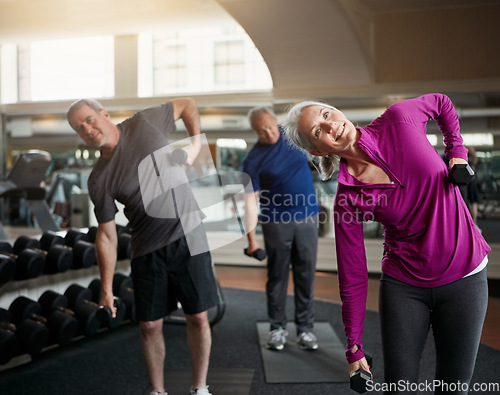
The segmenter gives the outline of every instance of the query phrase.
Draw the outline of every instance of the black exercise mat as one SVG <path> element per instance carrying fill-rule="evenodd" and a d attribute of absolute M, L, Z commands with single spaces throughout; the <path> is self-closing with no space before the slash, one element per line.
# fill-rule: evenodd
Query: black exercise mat
<path fill-rule="evenodd" d="M 312 351 L 301 350 L 296 341 L 296 328 L 294 323 L 287 323 L 287 329 L 289 333 L 284 350 L 280 351 L 273 351 L 266 348 L 266 344 L 269 336 L 269 322 L 258 322 L 257 327 L 261 356 L 267 383 L 297 383 L 342 382 L 348 382 L 345 357 L 345 348 L 328 322 L 314 322 L 314 332 L 318 339 L 319 349 Z"/>

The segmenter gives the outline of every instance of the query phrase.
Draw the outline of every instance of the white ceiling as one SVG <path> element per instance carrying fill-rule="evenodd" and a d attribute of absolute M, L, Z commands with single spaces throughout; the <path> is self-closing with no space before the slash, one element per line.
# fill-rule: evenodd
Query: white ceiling
<path fill-rule="evenodd" d="M 221 19 L 227 19 L 228 15 L 215 0 L 0 0 L 0 43 L 76 37 L 112 34 L 131 34 L 179 26 L 186 27 L 187 23 L 195 25 L 216 23 Z"/>
<path fill-rule="evenodd" d="M 476 106 L 500 105 L 497 98 L 500 87 L 500 49 L 495 18 L 488 18 L 489 14 L 500 17 L 500 1 L 462 0 L 317 0 L 300 1 L 279 0 L 217 0 L 221 5 L 242 25 L 260 50 L 273 75 L 275 100 L 287 102 L 306 97 L 331 98 L 338 103 L 349 105 L 358 103 L 387 104 L 393 99 L 434 91 L 448 93 L 460 101 L 459 105 Z M 498 62 L 498 69 L 486 77 L 472 74 L 480 55 L 486 54 L 484 63 Z M 390 66 L 399 63 L 405 49 L 406 59 L 417 58 L 418 62 L 403 64 L 396 72 L 400 74 L 398 81 L 390 82 Z M 383 26 L 386 20 L 395 25 L 401 20 L 409 25 L 396 26 L 391 32 L 390 26 Z M 442 70 L 442 76 L 431 70 L 433 64 Z M 382 44 L 379 39 L 384 33 L 389 35 Z M 469 40 L 466 29 L 471 31 Z M 411 77 L 405 80 L 405 72 Z M 456 53 L 461 58 L 453 58 Z"/>
<path fill-rule="evenodd" d="M 0 43 L 109 34 L 132 34 L 160 29 L 212 24 L 232 18 L 245 29 L 261 52 L 270 70 L 274 85 L 272 99 L 278 108 L 303 98 L 314 98 L 333 101 L 335 105 L 347 107 L 386 105 L 397 99 L 432 91 L 449 93 L 460 107 L 500 107 L 500 40 L 496 37 L 488 37 L 482 18 L 500 13 L 500 1 L 468 0 L 168 0 L 0 0 Z M 487 59 L 499 65 L 497 73 L 488 69 L 479 77 L 460 72 L 475 69 L 474 59 L 461 58 L 452 62 L 455 74 L 437 78 L 425 70 L 453 49 L 461 50 L 473 48 L 476 54 L 487 53 Z M 415 39 L 430 32 L 437 36 L 430 41 L 440 43 L 443 51 L 426 63 L 411 65 L 412 76 L 405 80 L 405 72 L 411 68 L 403 65 L 395 70 L 400 74 L 397 81 L 391 81 L 390 66 L 398 63 L 400 54 L 391 48 L 410 49 L 405 58 L 411 59 L 413 47 L 417 53 L 425 47 L 425 41 Z M 383 21 L 406 21 L 416 26 L 418 34 L 411 36 L 405 25 L 400 34 L 394 34 L 381 46 L 377 39 L 384 31 Z M 474 43 L 455 42 L 454 37 L 468 25 L 485 36 L 474 36 Z M 390 56 L 379 57 L 380 49 L 389 51 Z M 240 101 L 245 102 L 245 95 L 239 95 Z"/>

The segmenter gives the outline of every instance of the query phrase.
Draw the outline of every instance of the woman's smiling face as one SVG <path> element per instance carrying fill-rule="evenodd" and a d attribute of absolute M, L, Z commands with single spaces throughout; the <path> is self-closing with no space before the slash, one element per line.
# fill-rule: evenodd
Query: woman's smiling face
<path fill-rule="evenodd" d="M 299 133 L 307 138 L 313 145 L 315 149 L 309 150 L 312 155 L 323 156 L 331 153 L 342 156 L 342 152 L 354 144 L 356 140 L 356 130 L 353 124 L 339 111 L 330 108 L 319 106 L 310 106 L 303 109 L 298 122 Z"/>

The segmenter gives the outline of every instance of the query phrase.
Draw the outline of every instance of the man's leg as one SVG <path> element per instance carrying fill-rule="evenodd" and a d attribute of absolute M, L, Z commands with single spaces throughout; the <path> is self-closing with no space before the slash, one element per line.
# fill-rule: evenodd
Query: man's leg
<path fill-rule="evenodd" d="M 165 391 L 164 384 L 164 370 L 165 348 L 163 333 L 163 318 L 155 321 L 140 322 L 140 338 L 141 346 L 147 369 L 152 388 L 152 391 L 157 391 L 162 393 Z"/>
<path fill-rule="evenodd" d="M 295 316 L 295 321 L 297 329 L 297 334 L 304 332 L 312 332 L 314 324 L 314 312 L 313 308 L 314 296 L 314 282 L 316 267 L 318 239 L 318 230 L 317 215 L 295 224 L 295 229 L 292 253 L 292 268 L 294 284 Z"/>
<path fill-rule="evenodd" d="M 267 272 L 268 276 L 266 286 L 266 290 L 268 314 L 270 321 L 270 329 L 273 330 L 286 327 L 286 301 L 291 259 L 291 247 L 293 235 L 293 228 L 287 224 L 277 223 L 267 223 L 262 225 L 266 251 L 268 256 L 267 263 Z"/>
<path fill-rule="evenodd" d="M 186 314 L 187 328 L 187 341 L 192 361 L 193 375 L 193 385 L 192 389 L 208 387 L 206 381 L 208 370 L 212 339 L 210 326 L 208 320 L 208 316 L 206 311 L 196 314 Z"/>

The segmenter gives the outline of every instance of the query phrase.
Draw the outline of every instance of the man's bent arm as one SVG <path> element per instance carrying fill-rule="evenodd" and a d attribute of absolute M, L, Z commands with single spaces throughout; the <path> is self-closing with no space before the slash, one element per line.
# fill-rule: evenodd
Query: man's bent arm
<path fill-rule="evenodd" d="M 187 163 L 192 165 L 201 148 L 201 138 L 200 140 L 201 125 L 199 113 L 195 101 L 190 98 L 184 98 L 180 99 L 176 99 L 172 100 L 175 121 L 181 118 L 191 139 L 191 146 L 185 147 L 184 148 L 188 155 Z"/>

